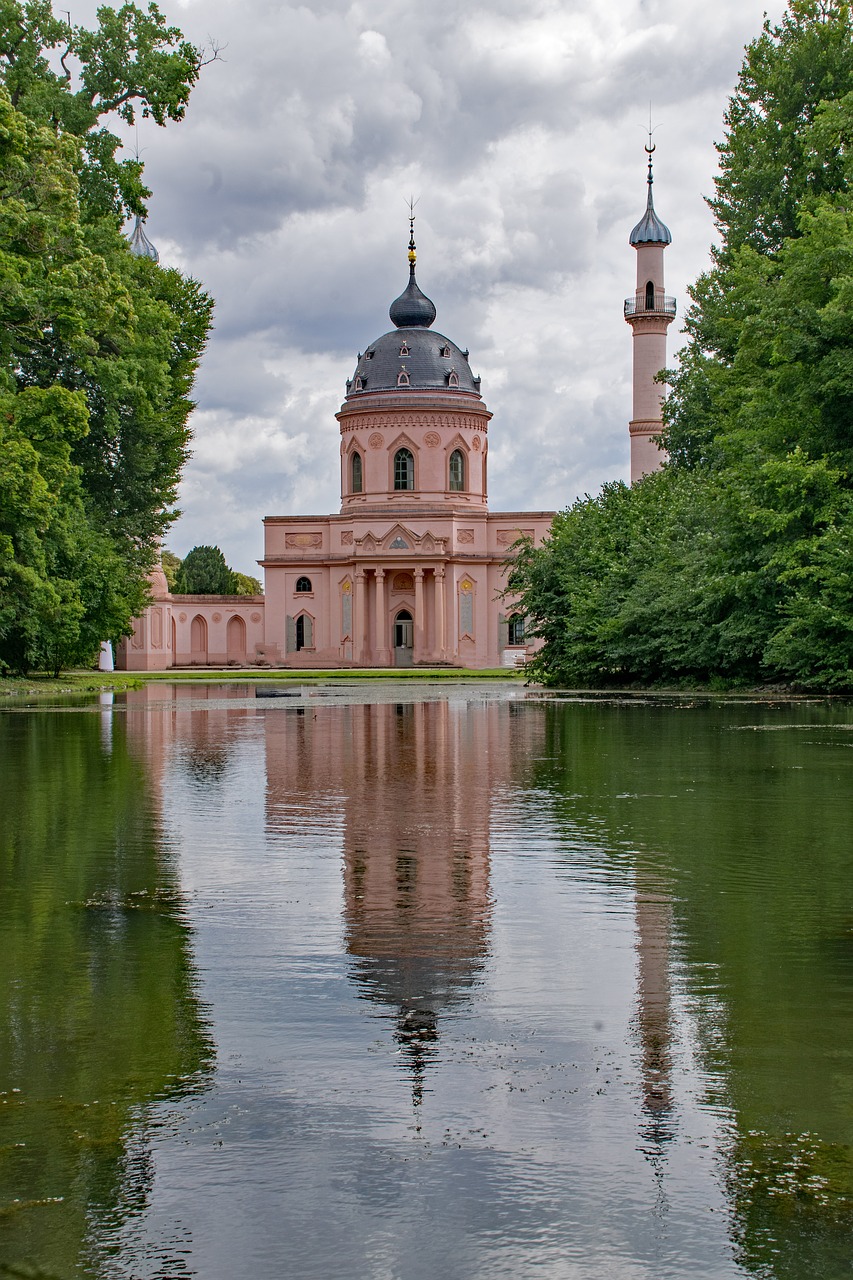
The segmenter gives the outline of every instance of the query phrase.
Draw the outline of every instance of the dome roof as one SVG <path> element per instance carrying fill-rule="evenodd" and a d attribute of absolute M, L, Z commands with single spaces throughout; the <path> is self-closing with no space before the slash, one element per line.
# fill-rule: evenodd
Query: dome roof
<path fill-rule="evenodd" d="M 645 214 L 632 230 L 628 241 L 633 247 L 641 244 L 656 243 L 667 245 L 672 242 L 672 236 L 668 228 L 658 217 L 654 208 L 652 190 L 653 179 L 651 153 L 649 153 L 648 172 L 647 182 L 648 186 L 647 204 Z"/>
<path fill-rule="evenodd" d="M 436 319 L 436 308 L 430 299 L 420 290 L 415 278 L 415 267 L 413 262 L 410 268 L 410 278 L 406 289 L 391 305 L 389 309 L 390 320 L 399 328 L 420 327 L 428 328 Z"/>
<path fill-rule="evenodd" d="M 143 220 L 137 215 L 129 243 L 130 251 L 135 256 L 148 258 L 156 263 L 159 263 L 159 252 L 146 235 L 143 226 Z"/>
<path fill-rule="evenodd" d="M 347 397 L 387 390 L 444 390 L 480 395 L 480 379 L 472 375 L 467 353 L 442 334 L 424 327 L 406 326 L 386 333 L 373 342 L 359 358 L 353 377 L 347 384 Z"/>

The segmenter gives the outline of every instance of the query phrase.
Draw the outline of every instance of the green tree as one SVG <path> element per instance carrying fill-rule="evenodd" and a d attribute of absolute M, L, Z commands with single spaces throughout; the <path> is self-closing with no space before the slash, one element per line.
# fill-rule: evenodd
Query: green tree
<path fill-rule="evenodd" d="M 135 103 L 160 122 L 179 118 L 200 63 L 151 5 L 145 15 L 131 5 L 100 11 L 97 33 L 57 24 L 44 0 L 23 4 L 0 0 L 0 350 L 0 394 L 5 449 L 0 464 L 0 669 L 87 661 L 102 638 L 124 634 L 145 600 L 145 578 L 168 526 L 188 445 L 192 383 L 210 324 L 211 302 L 195 282 L 130 254 L 121 229 L 121 209 L 139 206 L 141 168 L 122 170 L 96 121 L 112 110 L 130 120 Z M 82 87 L 73 93 L 70 75 L 51 70 L 47 54 L 63 45 L 63 70 L 76 58 Z"/>
<path fill-rule="evenodd" d="M 715 210 L 723 244 L 693 288 L 686 326 L 688 337 L 665 409 L 669 466 L 632 489 L 607 485 L 599 497 L 577 503 L 557 520 L 545 548 L 522 547 L 509 581 L 545 642 L 533 670 L 551 683 L 785 682 L 808 688 L 853 688 L 853 594 L 848 555 L 853 529 L 853 218 L 848 206 L 853 168 L 853 30 L 846 5 L 794 0 L 784 18 L 748 47 L 738 87 L 729 107 Z"/>
<path fill-rule="evenodd" d="M 847 186 L 849 176 L 836 148 L 816 152 L 810 144 L 810 130 L 822 103 L 845 97 L 853 84 L 853 45 L 849 5 L 841 0 L 792 0 L 780 23 L 773 25 L 766 18 L 761 35 L 747 46 L 741 71 L 725 117 L 726 135 L 719 147 L 720 166 L 715 198 L 710 201 L 723 242 L 717 260 L 724 261 L 745 244 L 762 254 L 778 252 L 786 238 L 798 235 L 798 219 L 804 200 Z"/>
<path fill-rule="evenodd" d="M 181 558 L 168 549 L 164 547 L 161 552 L 161 563 L 168 585 L 170 591 L 174 591 L 178 573 L 180 569 L 181 563 Z"/>
<path fill-rule="evenodd" d="M 234 594 L 233 572 L 228 568 L 223 553 L 217 546 L 199 545 L 191 549 L 182 563 L 176 581 L 175 591 L 179 594 Z"/>
<path fill-rule="evenodd" d="M 101 121 L 113 115 L 132 125 L 137 111 L 161 124 L 183 118 L 192 87 L 206 58 L 203 52 L 185 40 L 177 28 L 168 25 L 154 2 L 144 10 L 131 3 L 97 9 L 97 28 L 89 30 L 56 17 L 49 0 L 0 0 L 0 70 L 14 107 L 35 121 L 80 139 L 79 170 L 83 203 L 89 215 L 143 213 L 148 190 L 142 182 L 142 166 L 137 159 L 117 159 L 120 141 Z"/>
<path fill-rule="evenodd" d="M 261 582 L 257 577 L 245 574 L 232 570 L 233 588 L 236 594 L 240 595 L 251 596 L 263 594 L 263 587 Z"/>

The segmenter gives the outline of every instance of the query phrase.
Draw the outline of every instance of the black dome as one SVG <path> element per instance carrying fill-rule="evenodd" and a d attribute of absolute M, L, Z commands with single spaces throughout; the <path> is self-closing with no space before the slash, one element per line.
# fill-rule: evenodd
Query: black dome
<path fill-rule="evenodd" d="M 480 395 L 480 379 L 473 376 L 468 361 L 468 355 L 442 334 L 424 327 L 409 326 L 390 331 L 371 343 L 359 360 L 352 380 L 347 383 L 347 396 L 390 390 L 441 389 Z"/>
<path fill-rule="evenodd" d="M 436 318 L 436 308 L 430 299 L 420 290 L 415 278 L 415 268 L 413 263 L 410 269 L 410 279 L 404 292 L 391 305 L 389 309 L 390 320 L 399 328 L 420 327 L 429 328 Z"/>

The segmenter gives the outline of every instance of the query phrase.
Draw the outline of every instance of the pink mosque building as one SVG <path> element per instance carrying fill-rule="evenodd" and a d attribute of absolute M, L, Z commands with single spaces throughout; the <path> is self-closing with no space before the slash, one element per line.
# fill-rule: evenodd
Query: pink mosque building
<path fill-rule="evenodd" d="M 534 652 L 535 642 L 525 635 L 524 620 L 503 595 L 512 545 L 522 536 L 539 545 L 547 535 L 554 512 L 490 512 L 488 504 L 489 413 L 466 351 L 432 327 L 437 309 L 416 284 L 414 234 L 409 234 L 409 284 L 388 310 L 393 326 L 360 353 L 337 418 L 340 425 L 341 510 L 334 515 L 265 517 L 262 597 L 171 595 L 161 566 L 151 576 L 152 602 L 119 647 L 116 665 L 125 670 L 157 670 L 190 666 L 263 665 L 312 668 L 447 665 L 478 669 L 520 665 Z M 637 254 L 636 293 L 625 301 L 624 314 L 633 331 L 633 413 L 630 425 L 631 483 L 663 464 L 656 438 L 662 429 L 662 387 L 654 378 L 666 363 L 666 331 L 675 314 L 675 300 L 665 295 L 663 255 L 672 235 L 654 212 L 651 147 L 649 151 L 647 208 L 629 239 Z M 134 253 L 157 254 L 138 226 L 130 243 Z"/>

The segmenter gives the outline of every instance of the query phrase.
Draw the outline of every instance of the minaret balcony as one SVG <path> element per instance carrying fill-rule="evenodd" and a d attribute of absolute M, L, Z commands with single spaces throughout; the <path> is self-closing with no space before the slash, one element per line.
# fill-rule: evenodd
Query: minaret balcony
<path fill-rule="evenodd" d="M 639 291 L 634 295 L 624 300 L 624 314 L 626 318 L 650 314 L 659 314 L 674 317 L 676 313 L 676 301 L 675 297 L 662 294 L 656 294 L 653 299 L 644 291 Z"/>

